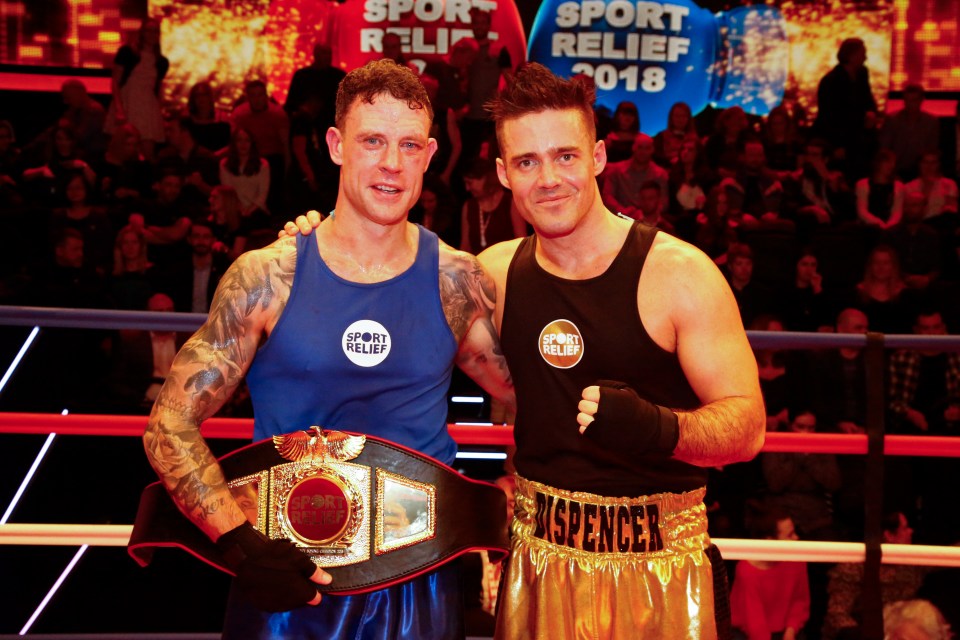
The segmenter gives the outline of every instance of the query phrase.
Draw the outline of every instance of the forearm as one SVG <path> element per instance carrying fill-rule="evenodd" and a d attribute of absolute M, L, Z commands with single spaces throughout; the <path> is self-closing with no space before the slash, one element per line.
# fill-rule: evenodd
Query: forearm
<path fill-rule="evenodd" d="M 765 421 L 763 403 L 756 398 L 746 397 L 728 397 L 710 403 L 694 411 L 677 413 L 679 421 L 679 440 L 673 456 L 677 459 L 698 466 L 706 467 L 723 465 L 752 459 L 759 451 L 764 441 Z"/>
<path fill-rule="evenodd" d="M 164 389 L 152 411 L 143 440 L 148 459 L 180 511 L 213 540 L 247 520 L 227 486 L 221 468 L 200 434 L 199 422 L 183 404 L 178 402 Z"/>

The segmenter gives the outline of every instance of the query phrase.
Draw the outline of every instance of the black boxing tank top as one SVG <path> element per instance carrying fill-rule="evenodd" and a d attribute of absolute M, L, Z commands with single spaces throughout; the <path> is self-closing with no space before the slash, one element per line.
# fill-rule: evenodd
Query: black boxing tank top
<path fill-rule="evenodd" d="M 604 274 L 585 280 L 568 280 L 552 275 L 540 267 L 535 258 L 536 238 L 532 235 L 521 242 L 511 262 L 507 278 L 501 343 L 511 371 L 518 399 L 518 411 L 515 423 L 516 469 L 524 477 L 562 489 L 589 492 L 606 496 L 641 496 L 668 491 L 678 493 L 706 485 L 706 470 L 662 455 L 631 456 L 601 447 L 579 433 L 576 417 L 582 390 L 602 379 L 625 381 L 651 402 L 675 409 L 695 409 L 701 404 L 682 371 L 676 355 L 658 347 L 645 330 L 636 304 L 640 274 L 657 229 L 635 222 L 618 254 Z"/>

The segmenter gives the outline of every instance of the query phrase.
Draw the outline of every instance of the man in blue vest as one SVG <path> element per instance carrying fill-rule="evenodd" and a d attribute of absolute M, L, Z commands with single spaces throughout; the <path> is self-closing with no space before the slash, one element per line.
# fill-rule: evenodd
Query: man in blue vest
<path fill-rule="evenodd" d="M 330 155 L 341 171 L 336 209 L 310 236 L 282 239 L 265 248 L 243 254 L 223 276 L 206 322 L 180 350 L 152 411 L 144 439 L 148 458 L 181 511 L 236 563 L 237 578 L 228 608 L 225 638 L 364 637 L 364 629 L 393 638 L 454 638 L 462 636 L 462 603 L 457 572 L 448 565 L 407 582 L 363 595 L 321 597 L 314 584 L 329 584 L 331 578 L 288 543 L 266 538 L 253 529 L 226 484 L 223 472 L 200 434 L 200 422 L 213 415 L 246 376 L 255 410 L 255 440 L 316 425 L 377 435 L 450 464 L 457 448 L 446 429 L 446 394 L 454 362 L 496 398 L 513 403 L 512 385 L 491 318 L 496 296 L 491 281 L 475 258 L 440 243 L 436 235 L 407 221 L 407 213 L 419 197 L 423 175 L 437 146 L 429 134 L 432 112 L 425 90 L 411 71 L 383 59 L 347 74 L 337 94 L 336 125 L 325 133 Z"/>

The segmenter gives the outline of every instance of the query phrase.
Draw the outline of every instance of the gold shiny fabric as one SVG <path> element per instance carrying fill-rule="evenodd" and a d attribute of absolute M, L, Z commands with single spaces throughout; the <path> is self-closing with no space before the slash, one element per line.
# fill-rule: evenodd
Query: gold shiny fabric
<path fill-rule="evenodd" d="M 709 545 L 703 488 L 683 494 L 664 494 L 626 499 L 605 497 L 587 493 L 560 490 L 518 477 L 512 547 L 501 591 L 495 638 L 502 640 L 548 639 L 553 640 L 630 640 L 646 638 L 657 640 L 716 639 L 712 570 L 705 550 Z M 534 536 L 536 525 L 535 495 L 537 491 L 552 497 L 601 505 L 647 505 L 659 502 L 660 528 L 664 549 L 652 552 L 592 552 L 556 544 Z"/>

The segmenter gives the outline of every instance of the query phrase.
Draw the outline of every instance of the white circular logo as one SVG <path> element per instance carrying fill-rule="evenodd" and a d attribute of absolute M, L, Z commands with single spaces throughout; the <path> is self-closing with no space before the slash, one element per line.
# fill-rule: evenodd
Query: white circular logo
<path fill-rule="evenodd" d="M 384 361 L 390 352 L 391 340 L 389 333 L 380 323 L 370 320 L 360 320 L 351 324 L 345 331 L 342 338 L 342 347 L 345 354 L 352 363 L 364 367 L 370 367 L 378 365 Z"/>

